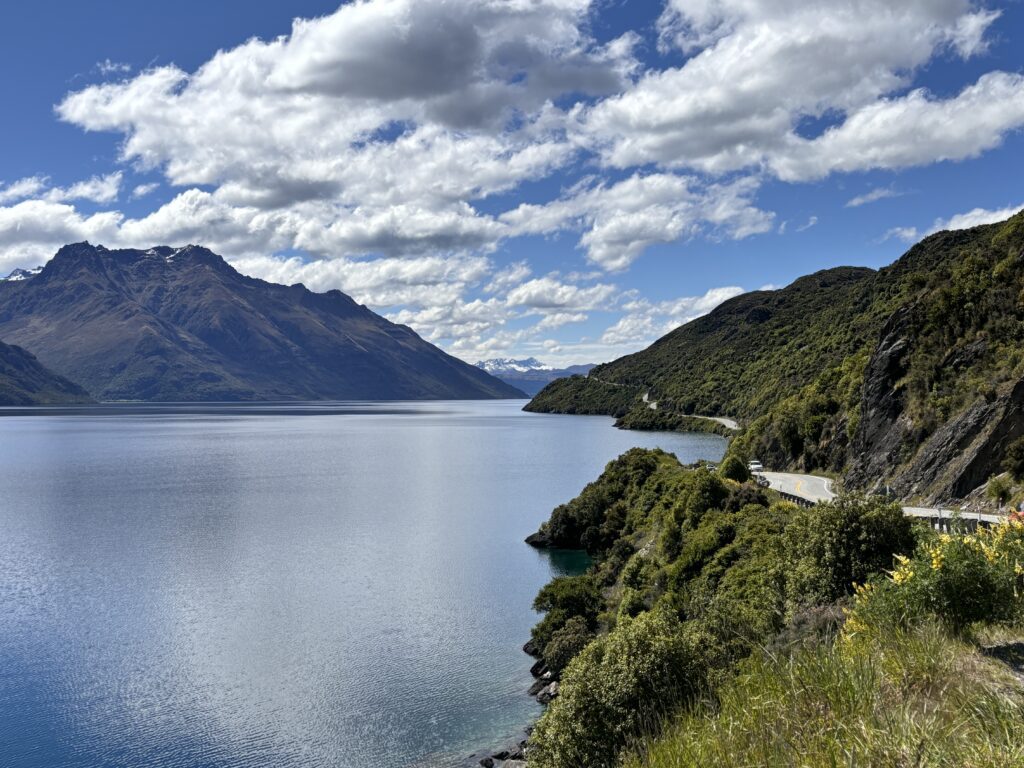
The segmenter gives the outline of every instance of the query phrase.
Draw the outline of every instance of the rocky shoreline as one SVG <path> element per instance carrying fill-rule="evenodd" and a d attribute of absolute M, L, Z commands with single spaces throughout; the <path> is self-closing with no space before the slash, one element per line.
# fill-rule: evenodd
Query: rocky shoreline
<path fill-rule="evenodd" d="M 506 747 L 493 752 L 485 752 L 483 757 L 479 757 L 479 753 L 470 756 L 471 765 L 479 765 L 485 768 L 523 768 L 527 765 L 528 739 L 533 727 L 529 725 L 525 730 L 525 738 L 519 740 Z M 534 680 L 526 693 L 534 697 L 543 705 L 547 705 L 558 696 L 559 682 L 539 657 L 541 653 L 530 640 L 522 647 L 523 652 L 537 659 L 530 670 Z"/>
<path fill-rule="evenodd" d="M 545 707 L 559 695 L 559 682 L 553 672 L 549 670 L 540 657 L 541 652 L 530 639 L 522 648 L 523 652 L 536 659 L 529 672 L 535 680 L 528 689 L 527 694 L 536 698 Z M 478 753 L 470 756 L 471 764 L 478 764 L 484 768 L 524 768 L 527 764 L 528 738 L 533 729 L 530 725 L 525 730 L 526 737 L 505 748 L 489 753 L 484 753 L 484 757 L 478 759 Z M 535 547 L 543 548 L 549 545 L 547 538 L 543 533 L 536 533 L 527 538 L 526 542 Z"/>

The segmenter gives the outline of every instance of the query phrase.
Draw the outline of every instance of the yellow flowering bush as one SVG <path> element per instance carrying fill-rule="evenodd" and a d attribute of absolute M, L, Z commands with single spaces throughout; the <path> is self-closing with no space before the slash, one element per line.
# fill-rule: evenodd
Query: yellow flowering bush
<path fill-rule="evenodd" d="M 1010 519 L 999 525 L 970 532 L 924 536 L 913 557 L 896 556 L 894 568 L 888 575 L 856 588 L 853 606 L 848 612 L 845 634 L 849 638 L 872 633 L 873 628 L 894 624 L 906 624 L 926 616 L 934 616 L 957 633 L 967 632 L 976 623 L 1012 623 L 1024 616 L 1024 520 Z"/>

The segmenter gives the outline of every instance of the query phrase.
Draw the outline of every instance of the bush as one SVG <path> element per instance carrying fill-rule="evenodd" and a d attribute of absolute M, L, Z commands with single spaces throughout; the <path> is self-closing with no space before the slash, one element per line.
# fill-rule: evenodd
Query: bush
<path fill-rule="evenodd" d="M 626 513 L 629 497 L 638 491 L 656 470 L 665 453 L 633 448 L 609 463 L 599 479 L 587 485 L 577 498 L 556 508 L 548 521 L 541 528 L 553 546 L 573 549 L 582 548 L 593 556 L 603 556 L 622 534 L 626 521 Z"/>
<path fill-rule="evenodd" d="M 740 458 L 730 453 L 723 461 L 719 468 L 719 473 L 722 477 L 739 482 L 746 482 L 750 477 L 750 473 L 747 467 Z"/>
<path fill-rule="evenodd" d="M 685 630 L 677 619 L 664 611 L 652 611 L 622 622 L 610 633 L 592 642 L 570 662 L 563 675 L 559 694 L 538 722 L 530 738 L 530 768 L 564 768 L 568 766 L 609 767 L 616 764 L 619 752 L 656 728 L 675 706 L 695 694 L 703 685 L 706 669 L 698 636 Z"/>
<path fill-rule="evenodd" d="M 855 606 L 847 622 L 846 634 L 852 638 L 860 634 L 870 635 L 889 625 L 910 625 L 927 616 L 935 617 L 956 634 L 964 634 L 976 623 L 1006 624 L 1018 621 L 1024 609 L 1024 523 L 1010 520 L 992 529 L 981 528 L 974 534 L 942 534 L 922 543 L 912 558 L 900 557 L 889 578 L 880 579 L 858 590 Z"/>
<path fill-rule="evenodd" d="M 532 639 L 535 647 L 543 651 L 554 638 L 555 633 L 562 628 L 574 617 L 581 617 L 589 628 L 595 628 L 598 615 L 605 605 L 598 586 L 593 577 L 588 575 L 555 578 L 542 588 L 533 603 L 534 610 L 546 613 L 545 617 L 532 629 Z"/>
<path fill-rule="evenodd" d="M 878 499 L 852 496 L 840 498 L 828 503 L 797 511 L 787 526 L 784 535 L 786 563 L 788 571 L 786 593 L 791 611 L 810 605 L 830 603 L 852 592 L 854 583 L 863 583 L 873 574 L 892 567 L 894 555 L 913 552 L 915 546 L 914 525 L 903 513 L 899 505 Z"/>
<path fill-rule="evenodd" d="M 1008 472 L 1016 480 L 1024 479 L 1024 438 L 1019 438 L 1010 444 L 1006 451 L 1003 462 L 1003 469 Z"/>
<path fill-rule="evenodd" d="M 988 482 L 986 488 L 987 495 L 994 500 L 1001 506 L 1006 504 L 1012 496 L 1012 484 L 1006 476 L 1002 475 L 998 475 L 992 477 Z"/>
<path fill-rule="evenodd" d="M 543 649 L 542 658 L 545 664 L 555 675 L 559 675 L 573 658 L 583 650 L 594 638 L 594 634 L 589 628 L 586 620 L 581 616 L 573 616 L 559 629 L 552 634 L 552 638 Z"/>

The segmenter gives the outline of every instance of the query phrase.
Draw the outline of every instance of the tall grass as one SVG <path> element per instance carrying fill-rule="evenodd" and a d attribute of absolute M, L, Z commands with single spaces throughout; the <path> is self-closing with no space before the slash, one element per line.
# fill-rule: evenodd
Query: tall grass
<path fill-rule="evenodd" d="M 892 766 L 896 767 L 1005 768 L 1024 765 L 1024 689 L 1006 667 L 981 655 L 976 648 L 956 639 L 936 625 L 928 624 L 907 630 L 892 630 L 866 646 L 835 642 L 799 651 L 784 660 L 763 653 L 745 662 L 738 675 L 720 688 L 714 705 L 694 708 L 668 725 L 662 735 L 628 763 L 630 768 L 670 768 L 695 766 L 719 768 Z"/>

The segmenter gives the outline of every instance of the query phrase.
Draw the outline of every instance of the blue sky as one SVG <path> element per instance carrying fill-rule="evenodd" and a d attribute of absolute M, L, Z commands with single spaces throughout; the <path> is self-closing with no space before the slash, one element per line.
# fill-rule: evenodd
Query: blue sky
<path fill-rule="evenodd" d="M 338 288 L 468 360 L 497 356 L 535 356 L 554 363 L 600 361 L 633 351 L 739 291 L 786 284 L 804 273 L 841 264 L 884 266 L 930 230 L 994 221 L 1023 206 L 1024 4 L 958 0 L 668 0 L 664 2 L 373 0 L 340 6 L 323 2 L 41 2 L 5 7 L 0 32 L 4 117 L 0 124 L 0 273 L 42 263 L 64 242 L 87 239 L 115 248 L 206 243 L 247 274 L 322 290 Z"/>

